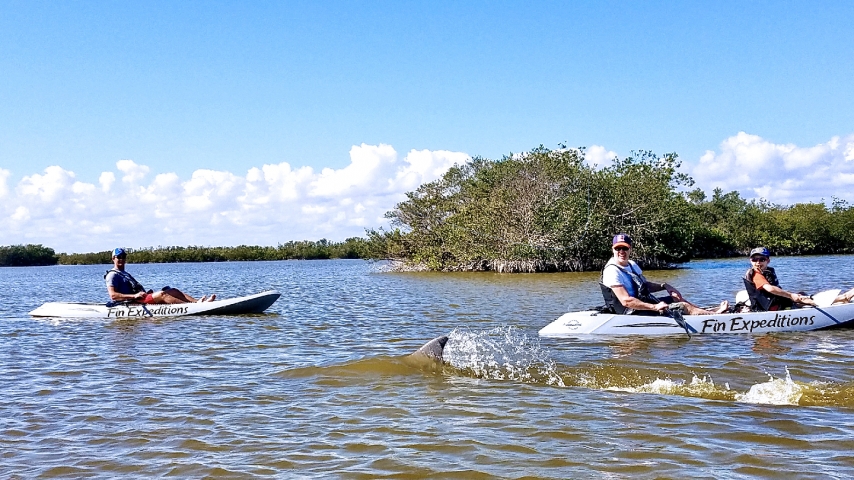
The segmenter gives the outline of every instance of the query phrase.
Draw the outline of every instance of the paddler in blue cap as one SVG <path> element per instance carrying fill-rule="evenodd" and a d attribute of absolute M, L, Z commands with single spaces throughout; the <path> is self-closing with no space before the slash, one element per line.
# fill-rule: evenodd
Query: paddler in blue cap
<path fill-rule="evenodd" d="M 756 311 L 771 311 L 782 310 L 805 305 L 816 306 L 815 301 L 807 294 L 789 292 L 781 288 L 776 272 L 773 267 L 769 266 L 771 259 L 770 251 L 765 247 L 758 247 L 751 250 L 749 255 L 751 267 L 742 278 L 750 300 L 751 310 Z M 842 303 L 849 303 L 854 295 L 854 288 L 843 294 L 839 295 L 833 300 L 833 304 Z"/>
<path fill-rule="evenodd" d="M 126 271 L 127 251 L 123 248 L 115 248 L 112 253 L 114 268 L 106 272 L 104 276 L 110 300 L 106 306 L 114 306 L 123 302 L 147 304 L 173 304 L 203 302 L 215 300 L 216 295 L 204 296 L 198 300 L 176 289 L 167 286 L 158 291 L 147 290 Z"/>
<path fill-rule="evenodd" d="M 606 303 L 618 314 L 657 315 L 667 310 L 669 304 L 676 301 L 681 302 L 685 305 L 687 315 L 701 315 L 722 313 L 726 311 L 729 305 L 725 299 L 715 311 L 706 310 L 696 306 L 687 301 L 677 289 L 665 282 L 659 283 L 650 281 L 646 279 L 637 263 L 629 259 L 633 243 L 629 235 L 621 233 L 613 237 L 612 246 L 613 256 L 606 264 L 602 273 L 601 290 Z M 652 292 L 666 291 L 669 296 L 661 298 L 652 295 Z"/>

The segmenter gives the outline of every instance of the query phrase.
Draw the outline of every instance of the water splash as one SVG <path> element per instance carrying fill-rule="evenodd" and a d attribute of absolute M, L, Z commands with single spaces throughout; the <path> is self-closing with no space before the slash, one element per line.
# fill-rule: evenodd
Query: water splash
<path fill-rule="evenodd" d="M 676 395 L 709 399 L 733 399 L 735 393 L 731 391 L 726 383 L 722 388 L 717 386 L 710 376 L 698 376 L 694 374 L 690 382 L 685 382 L 680 380 L 664 379 L 657 378 L 650 382 L 644 383 L 637 387 L 625 386 L 609 386 L 604 388 L 605 390 L 622 391 L 637 393 L 648 393 L 666 395 Z"/>
<path fill-rule="evenodd" d="M 785 377 L 776 379 L 769 374 L 769 381 L 753 385 L 746 393 L 740 393 L 730 390 L 728 383 L 719 388 L 710 377 L 694 375 L 690 382 L 686 382 L 669 378 L 656 378 L 650 381 L 640 381 L 636 378 L 628 378 L 624 375 L 616 382 L 612 375 L 601 379 L 594 375 L 584 375 L 578 386 L 605 390 L 666 395 L 675 395 L 702 398 L 712 400 L 731 400 L 744 403 L 778 405 L 799 405 L 804 393 L 812 387 L 799 384 L 792 380 L 787 368 Z"/>
<path fill-rule="evenodd" d="M 735 398 L 736 401 L 747 403 L 779 405 L 798 405 L 804 393 L 804 387 L 792 381 L 788 368 L 785 369 L 786 373 L 785 378 L 774 379 L 769 373 L 769 381 L 751 386 L 748 392 L 744 394 L 737 394 Z"/>
<path fill-rule="evenodd" d="M 473 377 L 504 380 L 513 380 L 528 383 L 543 383 L 548 385 L 564 387 L 565 385 L 557 370 L 555 362 L 549 358 L 548 350 L 541 347 L 538 338 L 532 339 L 515 327 L 511 326 L 503 326 L 480 332 L 474 332 L 456 329 L 450 333 L 443 355 L 445 362 L 460 370 L 469 372 Z"/>

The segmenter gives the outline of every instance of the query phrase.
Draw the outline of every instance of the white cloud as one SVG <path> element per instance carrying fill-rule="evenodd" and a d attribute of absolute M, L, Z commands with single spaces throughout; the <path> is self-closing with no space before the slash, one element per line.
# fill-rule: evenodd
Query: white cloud
<path fill-rule="evenodd" d="M 292 240 L 328 238 L 334 240 L 364 235 L 364 229 L 387 225 L 383 215 L 406 197 L 405 193 L 439 177 L 454 164 L 467 161 L 469 156 L 461 152 L 412 150 L 401 161 L 392 146 L 363 144 L 350 148 L 350 165 L 340 169 L 325 168 L 319 173 L 308 167 L 295 168 L 286 163 L 250 168 L 243 177 L 233 172 L 198 169 L 188 179 L 181 179 L 174 173 L 159 173 L 148 183 L 149 167 L 124 158 L 116 163 L 116 171 L 102 173 L 95 184 L 78 181 L 73 172 L 57 166 L 48 167 L 43 173 L 25 176 L 13 190 L 6 186 L 10 173 L 0 168 L 0 195 L 3 199 L 0 215 L 0 245 L 40 243 L 61 252 L 88 252 L 105 250 L 117 245 L 136 247 L 176 245 L 274 245 Z"/>
<path fill-rule="evenodd" d="M 599 168 L 603 168 L 611 165 L 613 161 L 618 155 L 612 151 L 608 151 L 604 146 L 592 145 L 585 150 L 585 159 L 588 164 Z"/>
<path fill-rule="evenodd" d="M 245 183 L 245 179 L 234 175 L 229 172 L 224 172 L 209 170 L 197 170 L 192 175 L 191 180 L 183 184 L 184 207 L 191 212 L 215 210 L 221 211 L 230 207 L 237 196 L 242 193 Z"/>
<path fill-rule="evenodd" d="M 431 151 L 426 150 L 410 150 L 403 162 L 408 164 L 397 170 L 396 175 L 388 180 L 387 190 L 391 192 L 412 191 L 422 184 L 436 179 L 456 164 L 462 164 L 469 160 L 469 156 L 465 153 L 442 150 L 436 151 Z"/>
<path fill-rule="evenodd" d="M 11 171 L 0 168 L 0 199 L 4 198 L 5 196 L 9 194 L 9 189 L 7 185 L 7 180 L 11 174 Z"/>
<path fill-rule="evenodd" d="M 21 222 L 29 220 L 30 216 L 29 211 L 26 207 L 20 206 L 15 209 L 14 213 L 10 217 L 12 221 L 17 222 Z"/>
<path fill-rule="evenodd" d="M 381 182 L 394 170 L 397 154 L 391 146 L 383 144 L 376 146 L 363 144 L 359 146 L 353 146 L 350 151 L 351 164 L 340 170 L 324 168 L 318 178 L 311 182 L 310 195 L 314 197 L 335 197 L 343 194 L 362 193 L 382 188 Z"/>
<path fill-rule="evenodd" d="M 58 166 L 51 166 L 45 169 L 44 175 L 34 174 L 30 176 L 26 176 L 22 179 L 17 188 L 18 195 L 28 198 L 33 202 L 47 204 L 52 204 L 61 200 L 66 190 L 73 184 L 73 180 L 75 176 L 73 172 L 65 170 Z"/>
<path fill-rule="evenodd" d="M 833 137 L 828 142 L 809 147 L 799 147 L 793 144 L 775 144 L 756 135 L 740 132 L 721 143 L 719 152 L 707 151 L 701 158 L 691 173 L 698 186 L 708 193 L 715 188 L 721 188 L 724 192 L 739 191 L 744 198 L 764 198 L 775 203 L 787 204 L 828 201 L 834 196 L 851 201 L 854 184 L 854 140 L 854 133 L 845 137 Z"/>
<path fill-rule="evenodd" d="M 112 172 L 103 172 L 99 178 L 99 183 L 103 192 L 108 193 L 111 189 L 116 180 L 116 175 Z"/>
<path fill-rule="evenodd" d="M 137 164 L 132 160 L 119 160 L 116 165 L 118 170 L 122 171 L 125 175 L 123 176 L 122 181 L 129 184 L 135 184 L 143 180 L 149 171 L 149 167 Z"/>

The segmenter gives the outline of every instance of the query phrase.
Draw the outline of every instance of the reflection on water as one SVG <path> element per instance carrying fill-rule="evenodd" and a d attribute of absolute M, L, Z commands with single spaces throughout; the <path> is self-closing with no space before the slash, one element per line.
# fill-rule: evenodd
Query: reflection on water
<path fill-rule="evenodd" d="M 736 478 L 744 476 L 849 477 L 854 471 L 849 413 L 854 404 L 853 332 L 849 330 L 767 335 L 753 335 L 539 339 L 536 331 L 566 311 L 601 304 L 596 272 L 530 275 L 403 273 L 376 273 L 374 265 L 360 261 L 254 262 L 128 266 L 145 285 L 175 285 L 191 294 L 214 292 L 225 298 L 273 288 L 284 294 L 266 315 L 84 321 L 29 318 L 26 313 L 47 300 L 106 301 L 102 266 L 0 269 L 0 364 L 4 394 L 0 399 L 0 471 L 7 477 L 206 477 L 501 477 Z M 649 278 L 674 284 L 691 300 L 704 305 L 733 298 L 748 265 L 745 259 L 693 262 L 681 270 L 648 272 Z M 785 289 L 811 291 L 854 286 L 854 257 L 774 258 Z M 431 338 L 449 333 L 443 364 L 410 362 L 406 356 Z"/>
<path fill-rule="evenodd" d="M 791 348 L 781 341 L 779 335 L 785 335 L 783 334 L 770 334 L 766 335 L 757 335 L 754 340 L 753 351 L 760 355 L 783 355 L 789 352 Z"/>

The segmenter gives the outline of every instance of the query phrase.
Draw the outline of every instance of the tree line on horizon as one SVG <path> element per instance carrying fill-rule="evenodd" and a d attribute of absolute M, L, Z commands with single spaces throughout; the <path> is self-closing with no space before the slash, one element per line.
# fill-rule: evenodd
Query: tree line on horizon
<path fill-rule="evenodd" d="M 56 265 L 58 261 L 58 256 L 53 249 L 39 245 L 28 244 L 22 245 L 0 246 L 0 266 L 41 266 Z"/>
<path fill-rule="evenodd" d="M 634 240 L 633 258 L 646 268 L 667 268 L 692 259 L 742 256 L 756 246 L 766 246 L 776 255 L 854 253 L 854 206 L 834 197 L 829 206 L 822 203 L 800 203 L 789 206 L 742 198 L 738 192 L 713 191 L 711 197 L 693 186 L 693 179 L 678 170 L 680 166 L 676 153 L 659 155 L 641 150 L 604 168 L 588 165 L 584 150 L 562 147 L 556 151 L 541 146 L 528 152 L 492 160 L 480 157 L 453 167 L 437 180 L 421 185 L 386 215 L 393 229 L 366 229 L 366 238 L 354 237 L 342 241 L 291 241 L 275 246 L 200 247 L 153 247 L 130 250 L 132 263 L 202 262 L 344 258 L 399 261 L 407 267 L 440 271 L 542 272 L 598 270 L 611 257 L 610 240 L 615 233 L 628 233 Z M 0 266 L 111 264 L 111 251 L 77 254 L 59 253 L 41 245 L 0 246 Z"/>
<path fill-rule="evenodd" d="M 352 237 L 340 243 L 323 239 L 316 241 L 291 241 L 275 246 L 257 246 L 215 247 L 192 246 L 186 247 L 174 246 L 133 249 L 129 248 L 129 260 L 133 263 L 221 262 L 230 261 L 261 261 L 335 259 L 351 259 L 366 258 L 366 238 Z M 112 264 L 111 251 L 69 254 L 65 253 L 56 254 L 52 248 L 36 245 L 18 245 L 0 248 L 0 266 L 90 265 L 95 264 Z"/>

